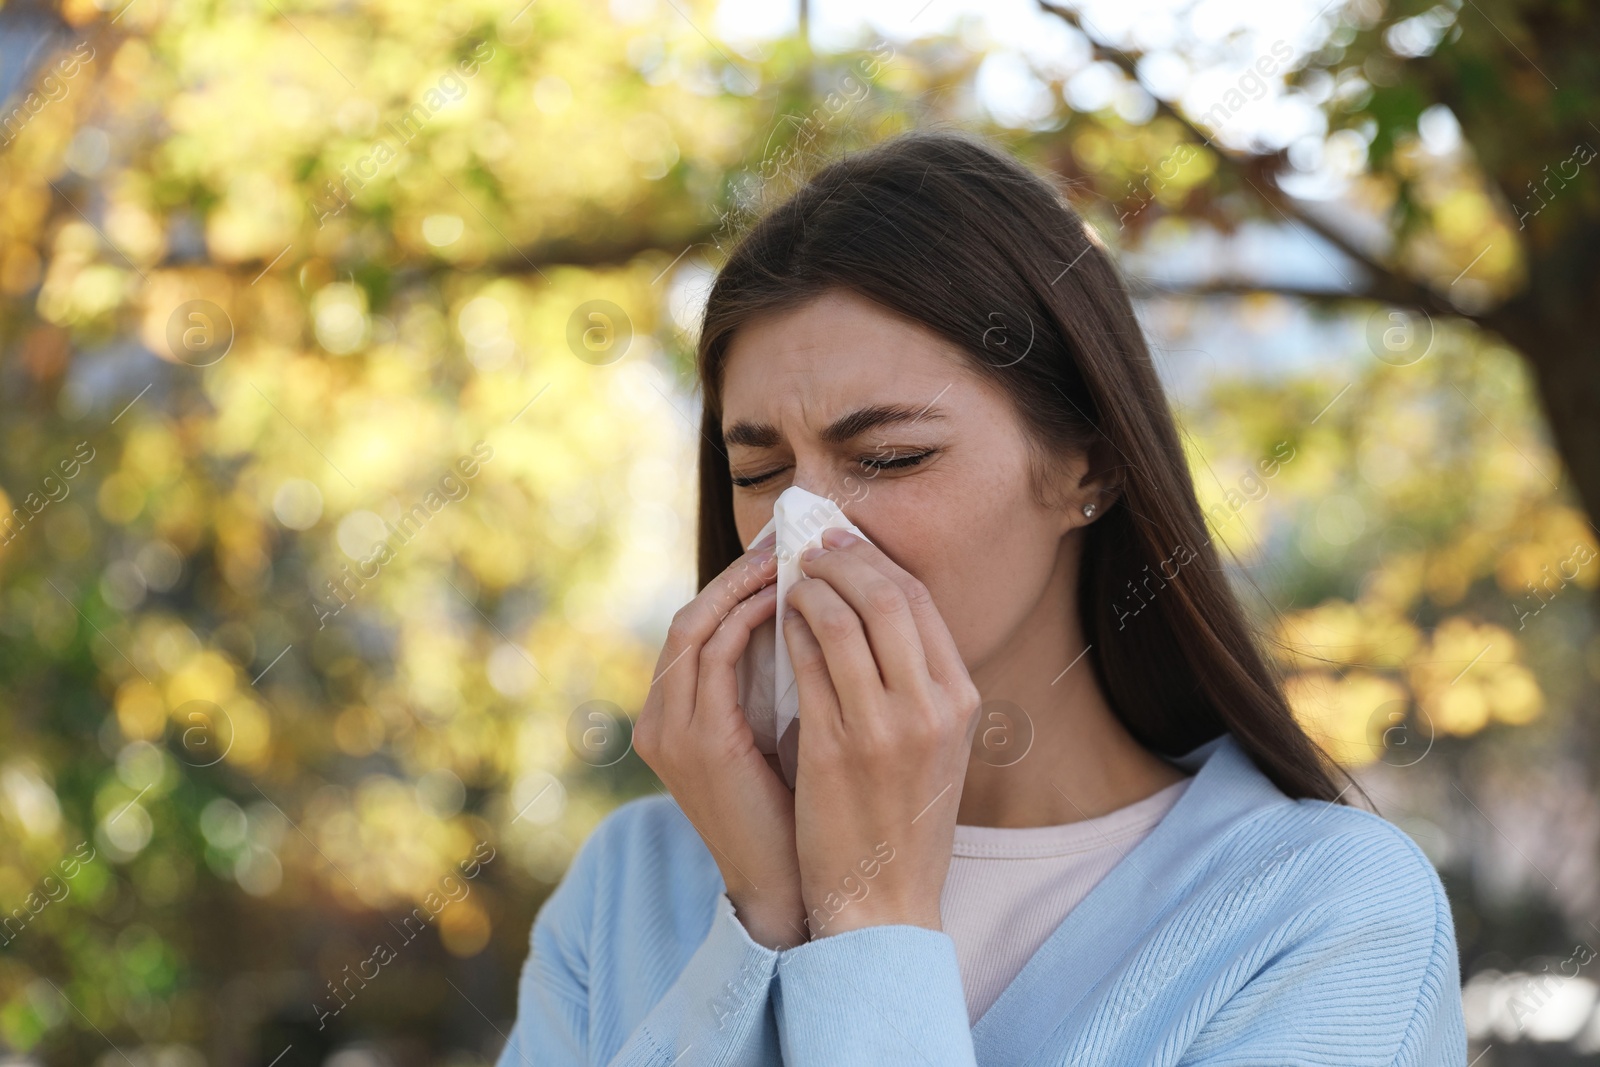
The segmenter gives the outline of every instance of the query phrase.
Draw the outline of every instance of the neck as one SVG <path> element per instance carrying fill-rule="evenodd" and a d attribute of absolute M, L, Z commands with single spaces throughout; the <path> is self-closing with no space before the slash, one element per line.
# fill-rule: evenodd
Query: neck
<path fill-rule="evenodd" d="M 1065 541 L 1060 560 L 1035 607 L 992 656 L 970 671 L 983 702 L 956 820 L 962 825 L 994 827 L 1028 827 L 1063 824 L 1098 817 L 1143 799 L 1184 778 L 1186 774 L 1141 746 L 1115 716 L 1093 672 L 1073 594 L 1077 586 L 1076 546 Z"/>

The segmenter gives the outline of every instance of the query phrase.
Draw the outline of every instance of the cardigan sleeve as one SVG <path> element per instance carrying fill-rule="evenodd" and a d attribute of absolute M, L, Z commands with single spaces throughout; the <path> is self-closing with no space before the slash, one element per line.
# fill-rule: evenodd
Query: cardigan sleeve
<path fill-rule="evenodd" d="M 870 1067 L 887 1063 L 914 1063 L 931 1067 L 975 1067 L 976 1059 L 954 944 L 945 932 L 912 925 L 893 924 L 861 928 L 813 940 L 780 953 L 773 995 L 783 1061 L 789 1067 Z"/>
<path fill-rule="evenodd" d="M 1335 1063 L 1376 1067 L 1462 1067 L 1467 1051 L 1457 950 L 1449 901 L 1430 863 L 1397 829 L 1382 837 L 1367 835 L 1368 862 L 1346 866 L 1347 891 L 1324 901 L 1279 942 L 1266 946 L 1268 962 L 1212 1015 L 1178 1061 L 1179 1067 L 1237 1067 L 1265 1063 L 1294 1067 Z"/>
<path fill-rule="evenodd" d="M 690 1062 L 727 1067 L 757 1067 L 770 1061 L 769 1050 L 762 1048 L 762 1019 L 770 1007 L 771 981 L 778 953 L 753 941 L 737 917 L 726 892 L 720 892 L 709 931 L 670 986 L 613 1055 L 603 1061 L 609 1067 L 663 1067 Z M 591 1018 L 589 933 L 596 918 L 597 887 L 616 877 L 596 874 L 606 852 L 604 827 L 598 827 L 579 851 L 559 886 L 549 897 L 535 921 L 518 992 L 517 1017 L 495 1067 L 600 1067 L 594 1035 L 616 1020 Z M 623 929 L 617 935 L 637 942 L 661 932 Z M 618 912 L 625 922 L 630 908 Z"/>
<path fill-rule="evenodd" d="M 1466 1042 L 1459 962 L 1454 937 L 1452 917 L 1447 899 L 1442 899 L 1434 953 L 1418 995 L 1415 1009 L 1396 1059 L 1396 1067 L 1453 1067 L 1465 1061 Z"/>

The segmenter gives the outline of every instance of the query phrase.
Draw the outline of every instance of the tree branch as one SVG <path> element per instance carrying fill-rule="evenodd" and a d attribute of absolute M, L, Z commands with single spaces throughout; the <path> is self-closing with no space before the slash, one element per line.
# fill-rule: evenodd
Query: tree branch
<path fill-rule="evenodd" d="M 1371 290 L 1350 291 L 1339 289 L 1320 289 L 1263 281 L 1256 282 L 1245 279 L 1221 279 L 1205 281 L 1190 285 L 1173 285 L 1137 277 L 1128 277 L 1131 295 L 1138 299 L 1163 297 L 1182 298 L 1235 297 L 1258 295 L 1272 295 L 1320 304 L 1343 304 L 1361 300 L 1389 302 L 1385 296 Z"/>
<path fill-rule="evenodd" d="M 505 254 L 473 262 L 454 263 L 443 259 L 403 259 L 389 264 L 394 271 L 431 275 L 448 272 L 487 272 L 507 276 L 533 274 L 542 275 L 546 268 L 572 267 L 593 268 L 625 266 L 639 256 L 651 252 L 659 252 L 669 257 L 677 256 L 696 245 L 712 247 L 721 230 L 720 224 L 706 226 L 678 235 L 654 234 L 631 235 L 624 239 L 561 238 L 521 248 L 511 247 Z M 253 278 L 273 265 L 274 272 L 285 269 L 268 255 L 257 259 L 230 261 L 225 267 Z M 222 265 L 206 257 L 175 257 L 170 254 L 155 264 L 155 269 L 171 269 L 203 263 L 212 266 Z M 288 246 L 290 250 L 310 248 L 310 241 L 303 238 Z"/>
<path fill-rule="evenodd" d="M 1411 278 L 1367 252 L 1301 206 L 1276 183 L 1276 157 L 1238 153 L 1219 145 L 1194 122 L 1156 94 L 1144 89 L 1155 102 L 1157 111 L 1182 127 L 1192 139 L 1206 144 L 1233 175 L 1249 185 L 1263 203 L 1279 213 L 1288 222 L 1304 226 L 1363 268 L 1372 277 L 1365 291 L 1347 294 L 1349 299 L 1373 299 L 1416 308 L 1439 314 L 1474 319 L 1426 285 Z M 1078 12 L 1047 0 L 1037 0 L 1042 10 L 1063 20 L 1087 39 L 1096 58 L 1114 65 L 1129 79 L 1143 88 L 1135 59 L 1122 49 L 1101 40 L 1086 30 Z M 1252 170 L 1263 180 L 1259 183 L 1251 177 Z"/>

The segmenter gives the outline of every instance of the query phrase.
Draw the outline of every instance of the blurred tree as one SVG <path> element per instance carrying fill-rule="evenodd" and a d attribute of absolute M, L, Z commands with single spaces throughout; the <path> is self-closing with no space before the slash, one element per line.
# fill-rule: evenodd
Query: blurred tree
<path fill-rule="evenodd" d="M 1288 192 L 1297 168 L 1288 151 L 1254 152 L 1218 136 L 1218 127 L 1249 101 L 1244 88 L 1234 88 L 1197 115 L 1185 112 L 1170 92 L 1150 96 L 1169 137 L 1156 158 L 1169 162 L 1179 142 L 1205 158 L 1203 183 L 1176 185 L 1187 197 L 1164 196 L 1146 213 L 1149 190 L 1102 188 L 1138 230 L 1152 226 L 1168 206 L 1230 229 L 1251 216 L 1305 228 L 1355 263 L 1359 277 L 1339 288 L 1308 290 L 1277 279 L 1217 278 L 1187 289 L 1192 293 L 1284 292 L 1309 301 L 1371 301 L 1469 321 L 1505 340 L 1529 362 L 1561 457 L 1592 519 L 1600 510 L 1600 341 L 1588 319 L 1593 300 L 1600 299 L 1600 185 L 1589 166 L 1600 152 L 1600 26 L 1588 5 L 1570 0 L 1358 0 L 1323 8 L 1339 22 L 1321 47 L 1306 56 L 1263 55 L 1258 71 L 1284 73 L 1301 98 L 1320 104 L 1333 142 L 1354 136 L 1365 165 L 1350 196 L 1334 206 L 1318 207 Z M 1040 0 L 1040 7 L 1084 34 L 1097 58 L 1141 86 L 1143 51 L 1096 34 L 1076 7 Z M 1429 121 L 1459 128 L 1462 151 L 1430 154 L 1421 143 L 1418 124 Z M 1073 157 L 1062 169 L 1085 174 L 1101 170 L 1095 162 Z M 1396 321 L 1401 329 L 1432 330 L 1428 325 Z"/>
<path fill-rule="evenodd" d="M 703 270 L 795 154 L 898 108 L 881 51 L 818 60 L 796 41 L 731 56 L 672 5 L 601 18 L 585 4 L 200 5 L 143 0 L 109 9 L 70 0 L 0 9 L 8 100 L 0 113 L 0 515 L 0 919 L 0 1046 L 75 1065 L 136 1048 L 189 1047 L 215 1063 L 318 1063 L 339 1046 L 371 1037 L 400 1062 L 485 1062 L 497 1051 L 536 906 L 598 817 L 653 781 L 627 746 L 627 715 L 644 698 L 663 620 L 691 591 L 690 490 L 684 334 L 666 314 L 687 270 Z M 810 90 L 814 80 L 843 87 L 832 108 Z"/>

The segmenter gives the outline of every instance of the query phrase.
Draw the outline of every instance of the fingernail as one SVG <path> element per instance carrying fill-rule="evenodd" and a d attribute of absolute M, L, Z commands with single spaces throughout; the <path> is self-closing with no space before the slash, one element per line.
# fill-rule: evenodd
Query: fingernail
<path fill-rule="evenodd" d="M 861 540 L 845 528 L 831 528 L 823 533 L 822 540 L 825 545 L 832 548 L 842 548 Z"/>
<path fill-rule="evenodd" d="M 758 549 L 772 546 L 775 542 L 776 538 L 776 529 L 769 532 L 751 546 L 752 549 Z"/>
<path fill-rule="evenodd" d="M 809 562 L 816 560 L 825 554 L 826 549 L 819 547 L 812 547 L 805 550 L 801 555 L 802 561 Z"/>

